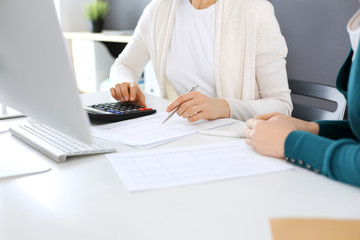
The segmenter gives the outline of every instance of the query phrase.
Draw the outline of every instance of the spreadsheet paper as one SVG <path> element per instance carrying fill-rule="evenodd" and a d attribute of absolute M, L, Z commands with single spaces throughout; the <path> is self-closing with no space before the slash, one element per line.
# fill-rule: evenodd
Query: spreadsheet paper
<path fill-rule="evenodd" d="M 130 191 L 137 191 L 171 187 L 183 185 L 227 179 L 282 171 L 292 169 L 291 165 L 278 159 L 263 156 L 258 154 L 250 147 L 246 145 L 245 140 L 241 139 L 234 141 L 194 146 L 157 150 L 116 153 L 105 155 L 122 181 L 126 188 Z"/>

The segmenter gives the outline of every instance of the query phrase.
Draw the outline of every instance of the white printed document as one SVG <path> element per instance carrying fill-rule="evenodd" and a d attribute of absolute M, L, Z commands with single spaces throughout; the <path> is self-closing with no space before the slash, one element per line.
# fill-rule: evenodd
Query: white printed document
<path fill-rule="evenodd" d="M 107 154 L 106 156 L 125 186 L 130 191 L 138 191 L 177 186 L 240 177 L 276 172 L 291 169 L 291 165 L 278 159 L 262 156 L 257 153 L 242 140 L 187 147 L 156 150 L 129 152 Z"/>
<path fill-rule="evenodd" d="M 161 113 L 144 117 L 113 123 L 95 126 L 90 127 L 94 136 L 108 140 L 121 143 L 140 148 L 149 148 L 171 141 L 196 133 L 200 130 L 206 130 L 225 126 L 233 123 L 236 121 L 231 118 L 211 120 L 201 120 L 191 124 L 187 119 L 180 117 L 176 114 L 165 123 L 163 125 L 162 122 L 169 113 Z"/>

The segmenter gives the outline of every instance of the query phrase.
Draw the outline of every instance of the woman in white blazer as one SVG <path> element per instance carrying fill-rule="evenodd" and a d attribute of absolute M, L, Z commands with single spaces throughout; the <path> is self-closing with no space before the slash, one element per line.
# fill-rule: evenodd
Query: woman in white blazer
<path fill-rule="evenodd" d="M 170 97 L 174 91 L 178 96 L 168 107 L 166 111 L 170 111 L 177 106 L 181 105 L 177 113 L 192 122 L 202 119 L 213 119 L 230 117 L 245 121 L 258 115 L 275 111 L 290 115 L 292 110 L 292 105 L 287 81 L 286 64 L 287 47 L 275 16 L 273 6 L 266 0 L 152 0 L 145 9 L 138 23 L 131 40 L 112 66 L 110 74 L 111 81 L 117 83 L 110 91 L 113 97 L 120 101 L 136 101 L 145 106 L 145 98 L 138 86 L 137 82 L 146 64 L 151 60 L 158 80 L 162 97 Z M 186 93 L 193 85 L 199 85 L 198 91 Z"/>

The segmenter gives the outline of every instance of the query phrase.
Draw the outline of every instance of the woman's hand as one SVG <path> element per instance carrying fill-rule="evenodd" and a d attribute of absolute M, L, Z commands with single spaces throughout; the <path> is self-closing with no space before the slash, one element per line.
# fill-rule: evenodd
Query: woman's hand
<path fill-rule="evenodd" d="M 287 115 L 282 114 L 282 113 L 275 112 L 273 113 L 265 114 L 257 116 L 255 119 L 266 120 L 268 120 L 274 117 L 278 117 L 278 118 L 286 120 L 289 124 L 293 125 L 296 130 L 306 131 L 317 135 L 319 132 L 319 126 L 317 123 L 313 122 L 304 121 Z"/>
<path fill-rule="evenodd" d="M 113 98 L 119 101 L 124 102 L 130 101 L 139 103 L 141 105 L 145 107 L 146 107 L 145 102 L 145 97 L 141 90 L 140 89 L 137 83 L 133 82 L 122 82 L 124 83 L 119 83 L 114 86 L 116 87 L 111 88 L 110 91 Z"/>
<path fill-rule="evenodd" d="M 181 105 L 177 111 L 178 115 L 188 119 L 191 123 L 202 119 L 206 119 L 211 120 L 209 119 L 225 118 L 230 117 L 230 109 L 228 104 L 225 99 L 217 98 L 212 98 L 205 95 L 197 91 L 193 92 L 187 93 L 178 97 L 167 107 L 166 111 L 169 112 L 179 105 Z"/>
<path fill-rule="evenodd" d="M 304 121 L 294 118 L 288 116 L 280 113 L 272 113 L 258 116 L 254 119 L 249 119 L 247 122 L 247 128 L 244 132 L 246 137 L 246 143 L 254 148 L 258 153 L 269 156 L 273 157 L 282 158 L 284 157 L 284 149 L 285 141 L 288 135 L 293 131 L 299 130 L 306 131 L 316 134 L 319 132 L 319 127 L 317 123 Z"/>

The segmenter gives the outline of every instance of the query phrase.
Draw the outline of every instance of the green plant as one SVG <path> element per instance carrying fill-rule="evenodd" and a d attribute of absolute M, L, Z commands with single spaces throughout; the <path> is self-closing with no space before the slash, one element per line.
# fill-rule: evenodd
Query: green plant
<path fill-rule="evenodd" d="M 88 3 L 85 8 L 85 10 L 84 14 L 87 19 L 91 21 L 99 21 L 104 20 L 107 14 L 110 9 L 109 3 L 107 1 L 101 0 L 97 0 L 94 2 Z"/>

